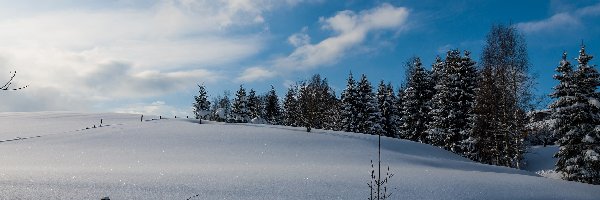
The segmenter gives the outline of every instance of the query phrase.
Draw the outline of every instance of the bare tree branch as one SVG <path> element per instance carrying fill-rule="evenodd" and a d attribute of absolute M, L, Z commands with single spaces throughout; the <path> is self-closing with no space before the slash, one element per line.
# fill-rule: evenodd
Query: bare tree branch
<path fill-rule="evenodd" d="M 15 77 L 17 72 L 15 70 L 14 72 L 10 72 L 11 76 L 9 80 L 1 87 L 0 86 L 0 90 L 19 90 L 27 88 L 30 85 L 26 85 L 22 87 L 14 88 L 11 89 L 10 87 L 12 84 L 13 79 L 14 81 L 14 77 Z"/>

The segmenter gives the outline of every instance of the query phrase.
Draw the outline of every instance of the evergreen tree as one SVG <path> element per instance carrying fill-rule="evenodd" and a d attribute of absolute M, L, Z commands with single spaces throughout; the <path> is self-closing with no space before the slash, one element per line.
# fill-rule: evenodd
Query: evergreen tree
<path fill-rule="evenodd" d="M 297 100 L 298 92 L 298 85 L 294 85 L 289 87 L 288 90 L 284 99 L 283 108 L 284 109 L 283 116 L 283 124 L 287 126 L 291 126 L 295 127 L 300 126 L 299 121 L 299 111 L 300 113 L 298 99 Z"/>
<path fill-rule="evenodd" d="M 396 132 L 394 137 L 399 138 L 403 138 L 403 134 L 402 127 L 403 124 L 402 119 L 404 115 L 404 110 L 403 105 L 404 101 L 403 100 L 406 88 L 405 85 L 401 85 L 398 89 L 397 95 L 395 99 L 394 106 L 396 110 L 396 116 L 397 118 L 395 122 L 395 126 Z"/>
<path fill-rule="evenodd" d="M 560 74 L 555 77 L 560 80 L 563 79 L 552 96 L 559 99 L 551 106 L 555 108 L 556 116 L 558 120 L 555 127 L 558 134 L 562 136 L 557 142 L 561 147 L 559 151 L 555 156 L 558 157 L 557 167 L 557 171 L 562 173 L 564 179 L 594 184 L 600 184 L 600 130 L 598 130 L 600 123 L 598 96 L 596 90 L 600 84 L 598 72 L 587 63 L 594 57 L 585 53 L 585 47 L 582 45 L 578 58 L 578 69 L 569 76 L 568 73 L 568 63 L 561 65 L 557 70 Z"/>
<path fill-rule="evenodd" d="M 207 119 L 209 115 L 210 105 L 210 103 L 207 98 L 207 93 L 204 85 L 198 85 L 199 89 L 199 91 L 198 96 L 194 96 L 195 101 L 193 104 L 193 112 L 195 116 L 196 119 Z"/>
<path fill-rule="evenodd" d="M 465 52 L 465 56 L 461 58 L 460 51 L 456 50 L 452 50 L 448 52 L 442 69 L 438 76 L 438 81 L 435 87 L 435 93 L 432 100 L 432 107 L 430 114 L 432 120 L 428 125 L 428 136 L 432 144 L 461 155 L 465 155 L 468 148 L 464 146 L 471 131 L 470 126 L 472 125 L 473 113 L 473 105 L 475 96 L 476 70 L 474 66 L 475 63 L 470 59 L 468 52 Z"/>
<path fill-rule="evenodd" d="M 313 127 L 315 127 L 317 118 L 317 111 L 318 113 L 316 94 L 315 87 L 310 87 L 306 82 L 302 82 L 299 88 L 298 98 L 299 116 L 299 126 L 305 127 L 307 132 L 310 132 Z"/>
<path fill-rule="evenodd" d="M 271 124 L 280 124 L 281 122 L 281 109 L 279 104 L 279 100 L 275 90 L 273 86 L 271 84 L 271 89 L 269 92 L 266 97 L 265 104 L 265 119 Z"/>
<path fill-rule="evenodd" d="M 263 117 L 261 105 L 262 104 L 260 98 L 256 95 L 256 91 L 254 89 L 250 89 L 250 90 L 247 97 L 247 105 L 246 105 L 248 113 L 248 119 L 253 119 L 257 117 Z"/>
<path fill-rule="evenodd" d="M 553 127 L 552 127 L 555 137 L 561 138 L 569 132 L 571 124 L 568 124 L 571 120 L 572 107 L 575 103 L 576 84 L 573 79 L 573 68 L 571 64 L 567 59 L 567 53 L 563 51 L 562 58 L 555 71 L 559 73 L 554 75 L 554 79 L 558 80 L 560 82 L 554 88 L 554 92 L 548 95 L 556 100 L 548 106 L 551 110 L 551 118 L 554 122 Z"/>
<path fill-rule="evenodd" d="M 382 118 L 377 101 L 377 98 L 373 92 L 372 86 L 365 75 L 363 74 L 358 84 L 357 89 L 358 94 L 357 103 L 357 114 L 356 118 L 357 128 L 359 132 L 364 133 L 376 135 L 383 131 L 381 123 L 382 123 Z"/>
<path fill-rule="evenodd" d="M 400 119 L 399 114 L 400 112 L 397 106 L 398 100 L 397 94 L 395 92 L 391 82 L 388 82 L 387 86 L 386 84 L 386 89 L 389 96 L 389 98 L 391 102 L 391 110 L 390 114 L 392 115 L 391 118 L 392 120 L 390 121 L 395 131 L 394 130 L 394 135 L 396 134 L 397 130 L 397 124 L 400 122 L 398 122 Z"/>
<path fill-rule="evenodd" d="M 468 157 L 473 147 L 473 138 L 471 137 L 473 133 L 473 129 L 475 125 L 475 115 L 474 108 L 475 106 L 478 76 L 479 75 L 475 66 L 477 63 L 470 58 L 470 52 L 465 51 L 464 54 L 461 58 L 460 67 L 458 70 L 458 84 L 457 82 L 458 93 L 457 97 L 458 101 L 457 114 L 460 120 L 455 123 L 458 131 L 459 141 L 452 145 L 451 144 L 451 149 L 455 149 L 454 151 L 464 156 Z"/>
<path fill-rule="evenodd" d="M 452 120 L 456 120 L 455 116 L 450 115 L 452 108 L 454 105 L 451 98 L 453 96 L 450 83 L 451 81 L 448 68 L 455 67 L 459 64 L 460 56 L 456 51 L 448 51 L 445 63 L 437 56 L 436 61 L 432 67 L 432 79 L 436 80 L 434 88 L 434 94 L 431 103 L 431 109 L 429 113 L 431 120 L 427 125 L 427 136 L 430 143 L 435 146 L 442 147 L 448 150 L 446 142 L 446 138 L 452 135 L 451 128 L 451 124 Z"/>
<path fill-rule="evenodd" d="M 370 100 L 369 95 L 372 89 L 370 84 L 368 81 L 366 76 L 362 73 L 361 78 L 357 84 L 356 114 L 355 119 L 356 124 L 357 132 L 362 133 L 367 133 L 370 127 L 369 120 L 368 106 Z"/>
<path fill-rule="evenodd" d="M 341 96 L 341 130 L 348 132 L 358 132 L 357 123 L 357 103 L 358 93 L 356 87 L 356 83 L 353 78 L 352 73 L 350 73 L 347 80 L 347 84 L 346 88 L 342 91 Z"/>
<path fill-rule="evenodd" d="M 431 79 L 432 83 L 436 84 L 437 83 L 440 81 L 444 73 L 444 68 L 445 64 L 444 61 L 440 56 L 436 56 L 436 59 L 433 65 L 432 66 Z M 435 88 L 434 91 L 435 93 Z"/>
<path fill-rule="evenodd" d="M 247 123 L 249 120 L 248 106 L 247 108 L 248 101 L 246 92 L 242 85 L 240 85 L 240 87 L 236 94 L 236 96 L 232 104 L 232 121 L 236 122 L 237 123 Z"/>
<path fill-rule="evenodd" d="M 383 81 L 381 81 L 378 88 L 377 94 L 377 98 L 382 120 L 381 124 L 383 131 L 382 135 L 389 137 L 395 137 L 397 130 L 396 131 L 397 117 L 397 110 L 395 104 L 396 99 L 391 84 L 385 85 Z"/>
<path fill-rule="evenodd" d="M 267 101 L 269 93 L 268 91 L 267 93 L 266 93 L 262 95 L 258 95 L 257 97 L 258 107 L 257 116 L 262 119 L 265 119 L 265 122 L 268 122 L 268 120 L 266 120 L 266 111 Z"/>
<path fill-rule="evenodd" d="M 415 68 L 416 61 L 420 62 L 420 58 L 415 56 L 410 58 L 406 61 L 404 66 L 405 68 L 405 78 L 401 84 L 398 89 L 396 101 L 395 103 L 397 111 L 397 116 L 398 118 L 396 124 L 396 128 L 397 132 L 395 137 L 405 139 L 405 130 L 403 129 L 404 125 L 404 114 L 408 112 L 404 108 L 404 99 L 408 86 L 407 86 L 410 81 L 412 75 Z"/>
<path fill-rule="evenodd" d="M 429 73 L 422 66 L 420 59 L 416 58 L 414 63 L 413 70 L 408 74 L 409 78 L 402 99 L 402 115 L 400 127 L 400 136 L 401 138 L 424 143 L 428 143 L 426 129 L 426 125 L 430 120 L 428 114 L 430 110 L 430 101 L 432 97 L 432 93 L 433 87 Z"/>
<path fill-rule="evenodd" d="M 327 117 L 325 125 L 325 129 L 338 131 L 342 131 L 342 112 L 341 114 L 342 109 L 341 104 L 342 106 L 341 100 L 336 98 L 336 97 L 332 90 L 331 94 L 333 94 L 329 100 L 330 102 L 327 110 L 326 111 L 326 117 Z"/>
<path fill-rule="evenodd" d="M 335 102 L 336 98 L 326 79 L 321 79 L 320 75 L 316 74 L 308 82 L 303 82 L 300 88 L 298 100 L 300 109 L 300 113 L 302 126 L 306 127 L 308 133 L 313 128 L 323 129 L 328 127 L 325 126 L 333 122 L 326 121 L 332 119 L 327 116 L 328 110 L 331 109 L 331 105 Z"/>
<path fill-rule="evenodd" d="M 432 144 L 443 147 L 447 150 L 463 155 L 466 148 L 462 144 L 469 137 L 471 121 L 473 118 L 473 104 L 475 96 L 475 83 L 477 75 L 474 62 L 469 58 L 469 52 L 465 52 L 465 56 L 461 58 L 460 51 L 456 50 L 448 51 L 445 62 L 439 77 L 439 80 L 435 87 L 436 92 L 432 101 L 432 109 L 430 113 L 432 120 L 428 125 L 428 133 Z"/>
<path fill-rule="evenodd" d="M 320 112 L 319 117 L 322 119 L 317 127 L 322 129 L 333 130 L 339 129 L 339 100 L 336 96 L 334 91 L 328 84 L 327 79 L 323 79 L 318 87 L 317 92 L 318 105 Z"/>

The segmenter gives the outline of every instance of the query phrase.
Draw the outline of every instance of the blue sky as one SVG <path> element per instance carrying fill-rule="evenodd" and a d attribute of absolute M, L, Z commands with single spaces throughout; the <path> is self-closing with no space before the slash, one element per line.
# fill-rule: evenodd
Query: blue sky
<path fill-rule="evenodd" d="M 382 79 L 398 87 L 404 79 L 404 62 L 412 56 L 419 56 L 428 68 L 437 55 L 444 56 L 447 50 L 456 48 L 471 51 L 474 59 L 478 61 L 485 36 L 493 23 L 513 24 L 525 35 L 528 46 L 531 69 L 538 83 L 532 90 L 539 95 L 547 95 L 555 84 L 552 75 L 563 51 L 567 51 L 570 59 L 576 57 L 581 41 L 585 42 L 589 53 L 597 56 L 600 51 L 600 1 L 541 1 L 449 1 L 415 0 L 398 1 L 366 0 L 331 1 L 319 0 L 218 0 L 168 0 L 156 1 L 134 0 L 110 0 L 104 1 L 78 0 L 0 1 L 0 71 L 7 72 L 0 80 L 7 79 L 10 71 L 19 71 L 14 85 L 31 85 L 25 90 L 3 93 L 0 111 L 33 111 L 60 110 L 102 112 L 126 112 L 167 115 L 188 115 L 197 83 L 205 83 L 211 96 L 219 95 L 225 90 L 236 91 L 240 84 L 264 94 L 273 85 L 282 97 L 287 85 L 307 78 L 316 73 L 326 77 L 339 95 L 344 86 L 348 74 L 351 70 L 355 75 L 366 74 L 374 85 Z"/>

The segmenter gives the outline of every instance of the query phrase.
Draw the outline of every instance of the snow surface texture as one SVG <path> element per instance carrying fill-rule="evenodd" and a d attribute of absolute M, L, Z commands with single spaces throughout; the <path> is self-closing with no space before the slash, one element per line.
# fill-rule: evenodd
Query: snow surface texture
<path fill-rule="evenodd" d="M 209 122 L 198 124 L 196 120 L 176 119 L 155 120 L 140 122 L 139 115 L 117 114 L 44 113 L 0 113 L 0 138 L 8 138 L 40 136 L 28 139 L 0 142 L 0 199 L 99 199 L 108 195 L 111 199 L 184 199 L 197 195 L 194 199 L 366 199 L 370 193 L 366 183 L 370 180 L 370 160 L 377 158 L 377 136 L 360 134 L 318 130 L 308 133 L 302 128 L 249 124 L 228 124 Z M 382 138 L 382 157 L 384 166 L 389 165 L 394 177 L 389 181 L 393 191 L 392 199 L 597 199 L 600 195 L 600 186 L 543 178 L 532 172 L 475 163 L 436 147 L 398 139 Z M 100 117 L 104 119 L 105 126 L 99 128 L 81 129 L 94 125 L 98 126 Z"/>

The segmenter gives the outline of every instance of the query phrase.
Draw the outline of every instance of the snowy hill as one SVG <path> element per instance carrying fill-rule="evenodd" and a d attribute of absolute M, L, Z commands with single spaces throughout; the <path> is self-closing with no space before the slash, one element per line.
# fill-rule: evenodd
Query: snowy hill
<path fill-rule="evenodd" d="M 369 180 L 370 160 L 376 159 L 378 137 L 362 134 L 315 130 L 309 134 L 302 128 L 263 125 L 211 123 L 199 124 L 192 120 L 180 119 L 155 120 L 140 122 L 140 116 L 127 114 L 86 114 L 55 112 L 37 113 L 0 113 L 0 199 L 99 199 L 107 195 L 113 199 L 184 199 L 197 195 L 194 199 L 367 199 L 369 192 L 367 185 Z M 475 163 L 438 148 L 427 145 L 396 139 L 382 138 L 382 162 L 396 175 L 391 179 L 392 199 L 598 199 L 600 195 L 600 186 L 544 178 L 532 172 Z M 102 117 L 105 127 L 85 129 L 99 124 Z"/>

